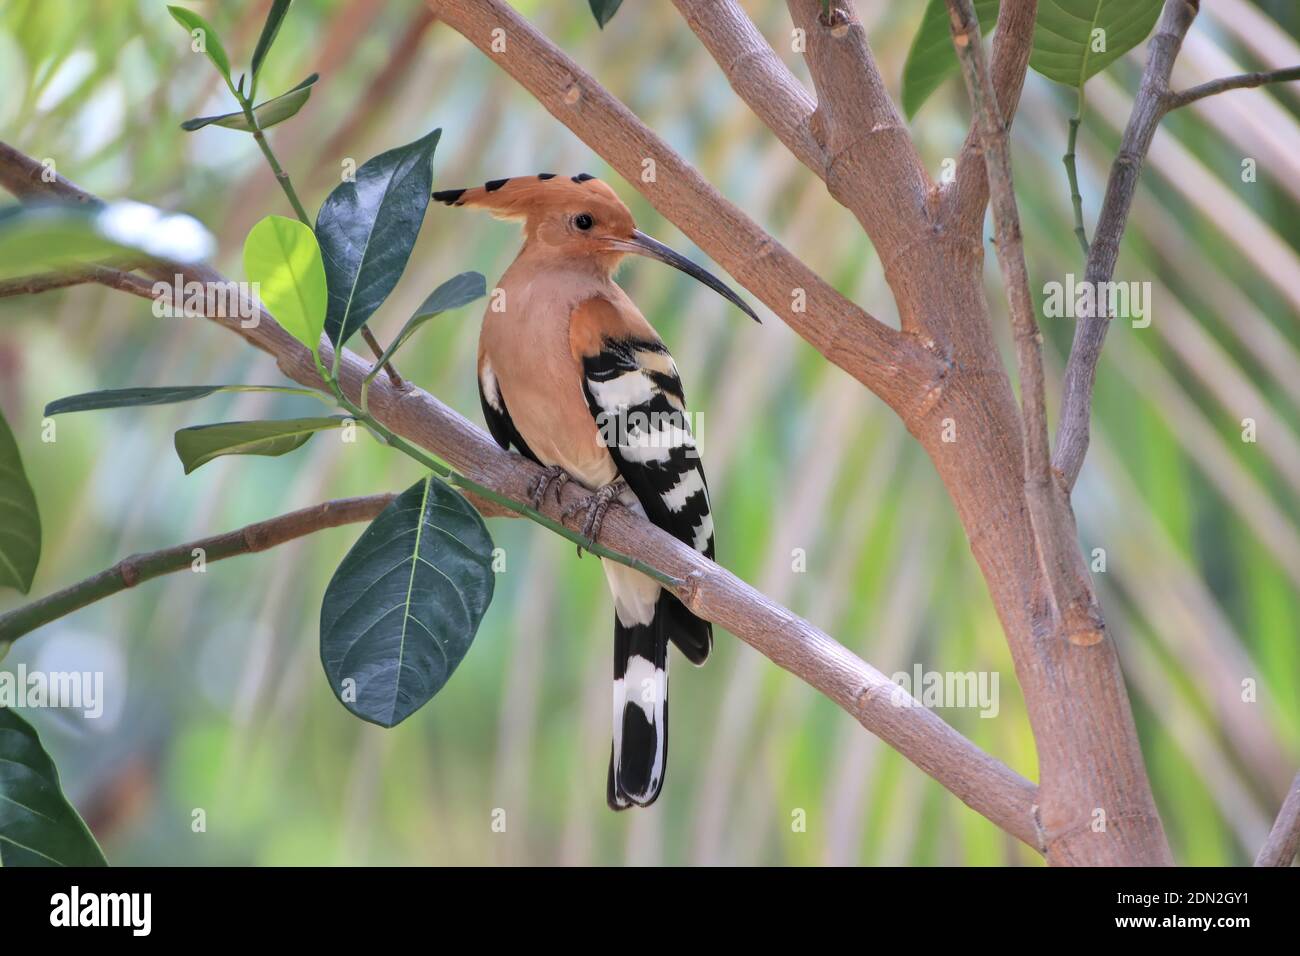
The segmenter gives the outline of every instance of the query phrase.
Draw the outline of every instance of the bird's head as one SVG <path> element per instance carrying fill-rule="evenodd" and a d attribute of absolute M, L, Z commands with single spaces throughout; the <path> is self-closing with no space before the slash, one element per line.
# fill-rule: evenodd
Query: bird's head
<path fill-rule="evenodd" d="M 703 268 L 637 229 L 631 212 L 607 184 L 585 173 L 570 177 L 542 174 L 490 181 L 479 187 L 436 191 L 431 197 L 450 206 L 480 207 L 500 219 L 521 220 L 524 224 L 527 246 L 537 254 L 588 262 L 607 273 L 612 273 L 625 254 L 639 254 L 669 264 L 707 285 L 759 322 L 757 315 L 731 288 Z"/>

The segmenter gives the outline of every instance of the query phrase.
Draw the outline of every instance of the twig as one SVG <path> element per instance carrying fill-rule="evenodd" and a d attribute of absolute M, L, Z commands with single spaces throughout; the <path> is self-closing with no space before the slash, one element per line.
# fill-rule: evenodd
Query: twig
<path fill-rule="evenodd" d="M 1066 494 L 1052 473 L 1040 331 L 1036 322 L 1013 183 L 1008 133 L 995 97 L 972 0 L 947 0 L 953 39 L 970 94 L 975 120 L 980 130 L 997 239 L 997 255 L 1008 299 L 1020 383 L 1024 449 L 1024 485 L 1031 521 L 1044 577 L 1058 618 L 1069 641 L 1088 646 L 1102 640 L 1104 623 L 1083 562 Z"/>
<path fill-rule="evenodd" d="M 1165 107 L 1170 75 L 1183 40 L 1200 7 L 1191 0 L 1166 0 L 1152 40 L 1137 96 L 1108 179 L 1107 188 L 1088 255 L 1084 278 L 1095 290 L 1112 278 L 1118 258 L 1120 240 L 1126 226 L 1141 169 Z M 1097 365 L 1111 316 L 1098 314 L 1098 297 L 1093 295 L 1091 312 L 1078 317 L 1064 380 L 1054 464 L 1067 490 L 1074 488 L 1089 443 L 1092 396 Z"/>
<path fill-rule="evenodd" d="M 859 722 L 991 822 L 1039 851 L 1031 811 L 1037 792 L 1032 784 L 974 745 L 873 668 L 817 628 L 767 597 L 703 555 L 625 508 L 615 506 L 606 514 L 600 538 L 625 552 L 638 555 L 646 565 L 683 583 L 671 589 L 693 612 L 738 636 L 777 664 L 836 702 Z M 400 392 L 383 378 L 372 382 L 370 404 L 374 417 L 395 433 L 435 452 L 458 472 L 479 485 L 517 501 L 527 500 L 541 469 L 525 459 L 502 450 L 488 435 L 417 386 Z M 210 314 L 209 318 L 275 357 L 284 374 L 305 386 L 322 387 L 311 353 L 262 311 L 257 324 L 248 327 L 237 317 Z M 51 184 L 40 181 L 41 164 L 0 142 L 0 184 L 24 195 L 41 194 L 94 199 L 61 177 Z M 347 350 L 338 362 L 342 390 L 355 402 L 369 366 Z M 569 506 L 579 502 L 582 493 L 569 483 L 558 502 L 548 495 L 540 510 L 549 520 L 558 521 Z M 179 269 L 194 281 L 225 281 L 220 274 L 206 266 Z M 322 363 L 333 360 L 328 342 L 322 342 Z"/>
<path fill-rule="evenodd" d="M 97 281 L 94 269 L 84 269 L 50 272 L 21 277 L 0 282 L 0 298 L 40 293 Z"/>
<path fill-rule="evenodd" d="M 736 0 L 674 0 L 675 6 L 721 68 L 735 92 L 796 157 L 820 177 L 826 174 L 826 152 L 814 135 L 811 123 L 817 104 L 781 60 Z"/>
<path fill-rule="evenodd" d="M 1083 118 L 1085 100 L 1082 86 L 1077 89 L 1076 112 L 1070 117 L 1067 150 L 1063 157 L 1069 184 L 1075 224 L 1074 231 L 1086 260 L 1089 250 L 1078 178 L 1076 156 L 1077 135 Z"/>
<path fill-rule="evenodd" d="M 311 229 L 312 223 L 292 184 L 289 176 L 280 165 L 263 131 L 257 124 L 256 116 L 249 101 L 241 99 L 241 106 L 244 110 L 248 122 L 253 128 L 253 137 L 268 163 L 279 185 L 291 204 L 298 219 Z"/>
<path fill-rule="evenodd" d="M 1206 97 L 1235 89 L 1254 88 L 1267 84 L 1300 80 L 1300 66 L 1275 71 L 1246 73 L 1213 80 L 1179 92 L 1171 92 L 1165 100 L 1164 107 L 1166 112 L 1188 105 Z"/>
<path fill-rule="evenodd" d="M 136 292 L 142 288 L 140 294 L 147 298 L 153 298 L 153 284 L 128 270 L 139 267 L 133 262 L 120 267 L 95 265 L 79 267 L 66 272 L 48 273 L 16 278 L 0 285 L 0 297 L 39 293 L 91 282 L 125 291 Z M 0 158 L 3 154 L 4 144 L 0 142 Z"/>
<path fill-rule="evenodd" d="M 1038 0 L 1003 0 L 1000 6 L 993 39 L 991 69 L 996 100 L 1002 111 L 1003 120 L 1009 127 L 1016 113 L 1031 54 Z M 957 224 L 966 231 L 978 233 L 982 226 L 988 198 L 988 184 L 984 169 L 979 130 L 973 123 L 959 154 L 954 180 L 945 187 L 945 201 L 954 205 Z"/>
<path fill-rule="evenodd" d="M 367 325 L 363 325 L 360 330 L 363 339 L 374 354 L 377 361 L 386 353 L 384 349 Z M 399 389 L 407 387 L 405 383 L 389 360 L 382 365 L 391 383 Z"/>
<path fill-rule="evenodd" d="M 1255 866 L 1282 867 L 1290 867 L 1300 849 L 1300 773 L 1297 773 L 1291 784 L 1290 788 L 1268 837 L 1255 860 Z"/>
<path fill-rule="evenodd" d="M 95 602 L 159 576 L 192 567 L 199 551 L 204 564 L 240 555 L 259 552 L 324 529 L 374 519 L 396 496 L 386 493 L 363 497 L 333 500 L 249 525 L 240 529 L 160 550 L 127 557 L 106 570 L 43 598 L 0 615 L 0 657 L 16 639 L 37 628 Z"/>

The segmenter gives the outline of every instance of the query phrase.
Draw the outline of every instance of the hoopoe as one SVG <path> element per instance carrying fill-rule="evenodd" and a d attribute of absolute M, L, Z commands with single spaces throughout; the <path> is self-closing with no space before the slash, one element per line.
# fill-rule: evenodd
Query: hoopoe
<path fill-rule="evenodd" d="M 738 295 L 710 273 L 636 229 L 631 212 L 608 185 L 586 174 L 570 177 L 542 174 L 491 181 L 480 187 L 434 192 L 433 198 L 449 205 L 483 208 L 498 218 L 523 221 L 524 246 L 499 282 L 482 324 L 478 356 L 478 380 L 482 407 L 490 431 L 500 446 L 514 449 L 547 469 L 532 489 L 534 505 L 572 479 L 591 491 L 582 533 L 593 541 L 611 501 L 616 500 L 711 558 L 714 553 L 713 523 L 706 481 L 687 418 L 683 388 L 676 365 L 656 332 L 611 275 L 629 252 L 648 256 L 687 272 L 759 320 Z M 613 810 L 652 804 L 659 794 L 665 777 L 668 728 L 668 642 L 673 642 L 690 662 L 700 666 L 712 650 L 712 628 L 651 578 L 605 558 L 602 565 L 615 604 L 613 732 L 606 799 Z"/>

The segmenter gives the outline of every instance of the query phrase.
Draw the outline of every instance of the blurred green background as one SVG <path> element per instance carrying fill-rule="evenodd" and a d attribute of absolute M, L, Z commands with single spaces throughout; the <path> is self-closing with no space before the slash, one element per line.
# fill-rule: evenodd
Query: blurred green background
<path fill-rule="evenodd" d="M 105 671 L 108 702 L 101 720 L 29 710 L 73 797 L 115 864 L 863 863 L 868 864 L 1037 864 L 1036 855 L 985 821 L 803 684 L 724 633 L 703 670 L 673 660 L 671 773 L 654 810 L 616 815 L 605 808 L 612 611 L 598 562 L 527 522 L 489 522 L 508 563 L 473 650 L 444 691 L 402 726 L 386 731 L 353 718 L 333 698 L 318 662 L 318 608 L 327 580 L 362 526 L 334 530 L 261 554 L 150 582 L 20 640 L 4 665 Z M 1144 175 L 1116 278 L 1152 281 L 1152 326 L 1113 328 L 1099 375 L 1094 443 L 1074 500 L 1085 550 L 1105 549 L 1102 598 L 1125 668 L 1157 801 L 1179 862 L 1238 865 L 1254 858 L 1300 758 L 1300 506 L 1300 216 L 1300 85 L 1216 97 L 1166 119 Z M 999 714 L 945 708 L 944 719 L 1024 775 L 1036 777 L 1034 746 L 1002 634 L 950 504 L 928 462 L 887 409 L 773 318 L 756 328 L 701 286 L 650 261 L 629 264 L 620 279 L 674 351 L 701 428 L 723 563 L 884 670 L 998 671 Z M 41 505 L 45 548 L 33 595 L 45 594 L 127 555 L 214 533 L 332 497 L 403 489 L 419 476 L 413 463 L 364 439 L 351 446 L 321 439 L 281 459 L 224 458 L 185 478 L 170 433 L 186 423 L 317 413 L 314 402 L 255 395 L 59 418 L 55 443 L 40 440 L 43 403 L 77 391 L 132 385 L 283 381 L 269 358 L 204 320 L 153 318 L 149 303 L 95 286 L 0 301 L 0 405 L 14 428 Z M 10 0 L 0 9 L 0 137 L 103 197 L 129 197 L 197 215 L 220 237 L 219 267 L 240 279 L 242 236 L 265 213 L 292 214 L 250 137 L 218 128 L 182 133 L 180 120 L 235 108 L 160 1 Z M 269 136 L 313 215 L 343 167 L 442 126 L 434 183 L 441 189 L 542 170 L 606 176 L 648 232 L 707 264 L 705 257 L 483 55 L 411 0 L 297 0 L 262 76 L 267 95 L 321 72 L 309 105 Z M 898 321 L 878 260 L 856 223 L 747 111 L 669 3 L 628 3 L 602 34 L 583 0 L 515 5 L 755 218 L 842 291 L 888 322 Z M 1072 94 L 1031 73 L 1014 133 L 1016 173 L 1035 286 L 1082 271 L 1061 163 Z M 1175 70 L 1175 85 L 1300 62 L 1300 12 L 1292 2 L 1205 4 Z M 497 278 L 518 249 L 517 226 L 434 205 L 404 280 L 371 326 L 386 341 L 437 282 L 468 268 Z M 400 357 L 401 371 L 476 421 L 478 304 L 430 323 Z M 1079 166 L 1090 231 L 1144 55 L 1141 47 L 1090 82 Z M 860 2 L 878 61 L 894 93 L 923 2 Z M 966 129 L 965 90 L 950 80 L 910 124 L 935 177 Z M 238 69 L 246 67 L 268 2 L 195 3 L 221 33 Z M 783 2 L 758 0 L 745 6 L 795 74 L 806 79 Z M 1073 322 L 1043 321 L 1054 397 Z M 1006 347 L 1004 300 L 990 248 L 986 265 L 995 327 Z M 1257 421 L 1258 442 L 1242 442 L 1242 419 Z M 1257 181 L 1242 182 L 1244 158 L 1256 160 Z M 792 571 L 794 549 L 804 549 L 807 572 Z"/>

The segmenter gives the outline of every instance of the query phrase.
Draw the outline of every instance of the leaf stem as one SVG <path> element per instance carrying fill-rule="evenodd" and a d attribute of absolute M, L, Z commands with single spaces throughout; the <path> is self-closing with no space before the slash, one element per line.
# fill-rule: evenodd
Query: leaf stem
<path fill-rule="evenodd" d="M 251 100 L 236 92 L 236 96 L 251 128 L 253 136 L 295 212 L 298 219 L 310 229 L 313 225 L 294 187 L 288 174 L 281 166 L 256 118 Z"/>
<path fill-rule="evenodd" d="M 1077 88 L 1077 101 L 1075 114 L 1070 117 L 1067 150 L 1063 157 L 1071 192 L 1071 198 L 1075 223 L 1074 231 L 1086 259 L 1090 248 L 1083 217 L 1082 198 L 1079 187 L 1076 160 L 1076 147 L 1077 135 L 1082 121 L 1085 104 L 1083 86 Z"/>

